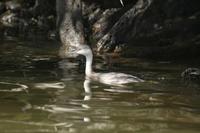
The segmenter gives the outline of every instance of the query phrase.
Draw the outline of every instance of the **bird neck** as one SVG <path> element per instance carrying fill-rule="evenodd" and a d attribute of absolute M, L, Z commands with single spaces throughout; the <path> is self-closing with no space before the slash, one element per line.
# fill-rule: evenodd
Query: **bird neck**
<path fill-rule="evenodd" d="M 86 65 L 85 72 L 86 76 L 91 76 L 93 72 L 92 67 L 93 58 L 93 54 L 92 53 L 88 55 L 86 55 Z"/>

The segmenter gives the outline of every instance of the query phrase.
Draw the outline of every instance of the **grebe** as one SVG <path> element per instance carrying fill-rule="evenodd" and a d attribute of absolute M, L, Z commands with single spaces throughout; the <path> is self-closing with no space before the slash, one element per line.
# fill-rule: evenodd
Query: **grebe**
<path fill-rule="evenodd" d="M 98 81 L 102 83 L 110 85 L 121 86 L 121 85 L 135 82 L 143 82 L 145 81 L 135 76 L 129 74 L 121 73 L 112 72 L 106 73 L 97 73 L 93 71 L 92 66 L 93 58 L 93 54 L 91 48 L 87 45 L 81 45 L 76 51 L 77 54 L 84 55 L 86 58 L 86 66 L 85 70 L 86 78 L 89 78 L 93 80 Z"/>

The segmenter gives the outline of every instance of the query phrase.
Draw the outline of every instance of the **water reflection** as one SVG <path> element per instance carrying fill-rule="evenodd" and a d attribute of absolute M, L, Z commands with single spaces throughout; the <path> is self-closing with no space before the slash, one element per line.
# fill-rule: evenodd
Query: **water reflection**
<path fill-rule="evenodd" d="M 15 83 L 4 82 L 0 82 L 0 86 L 2 87 L 3 85 L 5 89 L 0 89 L 0 92 L 18 92 L 23 91 L 28 92 L 28 86 L 23 84 Z"/>
<path fill-rule="evenodd" d="M 91 80 L 87 78 L 86 77 L 83 85 L 83 86 L 85 93 L 84 101 L 89 101 L 91 98 L 92 92 L 91 91 L 91 87 L 90 86 Z"/>

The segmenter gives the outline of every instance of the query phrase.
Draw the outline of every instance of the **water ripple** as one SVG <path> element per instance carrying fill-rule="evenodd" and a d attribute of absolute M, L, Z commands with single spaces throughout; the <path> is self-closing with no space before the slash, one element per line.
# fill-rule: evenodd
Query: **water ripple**
<path fill-rule="evenodd" d="M 1 87 L 4 86 L 5 86 L 6 89 L 0 89 L 0 92 L 19 92 L 23 91 L 28 92 L 27 88 L 28 90 L 28 86 L 23 84 L 15 83 L 4 82 L 0 82 Z"/>
<path fill-rule="evenodd" d="M 49 112 L 54 113 L 61 113 L 70 112 L 75 113 L 73 112 L 79 113 L 81 113 L 79 112 L 87 109 L 83 108 L 77 108 L 79 107 L 75 108 L 72 108 L 60 107 L 56 105 L 45 105 L 43 106 L 36 106 L 33 108 L 37 109 Z"/>
<path fill-rule="evenodd" d="M 35 83 L 34 86 L 35 88 L 44 89 L 50 88 L 61 89 L 65 88 L 66 85 L 62 82 L 58 82 L 54 83 Z"/>

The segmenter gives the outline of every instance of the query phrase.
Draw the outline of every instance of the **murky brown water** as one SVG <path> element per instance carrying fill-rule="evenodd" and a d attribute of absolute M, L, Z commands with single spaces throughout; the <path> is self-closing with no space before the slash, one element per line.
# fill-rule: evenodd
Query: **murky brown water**
<path fill-rule="evenodd" d="M 180 74 L 188 65 L 171 62 L 156 62 L 131 58 L 117 60 L 124 63 L 119 63 L 112 66 L 111 70 L 129 73 L 144 78 L 147 82 L 143 83 L 131 84 L 124 88 L 109 86 L 94 82 L 88 83 L 88 88 L 84 88 L 83 84 L 88 82 L 84 78 L 84 73 L 78 67 L 78 63 L 74 62 L 72 63 L 66 60 L 62 60 L 57 57 L 58 47 L 56 43 L 52 41 L 22 41 L 18 39 L 11 39 L 9 40 L 1 40 L 0 45 L 0 129 L 1 133 L 52 133 L 56 132 L 63 133 L 96 133 L 101 132 L 110 133 L 114 132 L 119 133 L 151 133 L 199 133 L 200 129 L 200 87 L 195 84 L 183 84 L 180 78 Z M 96 62 L 96 67 L 103 71 L 101 60 Z"/>

